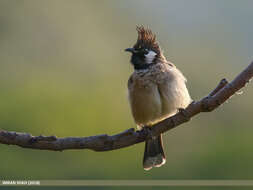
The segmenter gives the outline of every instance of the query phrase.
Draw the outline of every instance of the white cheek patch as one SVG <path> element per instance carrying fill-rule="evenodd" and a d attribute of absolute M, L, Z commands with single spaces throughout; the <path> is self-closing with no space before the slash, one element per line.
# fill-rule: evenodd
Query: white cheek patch
<path fill-rule="evenodd" d="M 151 64 L 152 63 L 154 59 L 157 54 L 158 53 L 153 52 L 155 51 L 150 50 L 148 54 L 145 55 L 145 59 L 148 64 Z"/>

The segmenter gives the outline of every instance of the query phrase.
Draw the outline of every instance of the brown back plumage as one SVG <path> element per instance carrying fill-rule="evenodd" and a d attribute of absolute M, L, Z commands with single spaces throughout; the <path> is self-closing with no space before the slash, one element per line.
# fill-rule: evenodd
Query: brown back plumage
<path fill-rule="evenodd" d="M 135 49 L 147 48 L 152 50 L 156 52 L 158 54 L 162 53 L 161 52 L 158 42 L 156 40 L 156 35 L 152 33 L 153 32 L 149 29 L 142 26 L 137 26 L 136 29 L 138 33 L 138 38 L 136 44 L 134 46 Z"/>

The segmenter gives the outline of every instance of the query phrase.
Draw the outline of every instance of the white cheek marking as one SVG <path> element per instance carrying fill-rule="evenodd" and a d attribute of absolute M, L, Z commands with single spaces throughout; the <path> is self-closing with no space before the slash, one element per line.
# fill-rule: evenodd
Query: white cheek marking
<path fill-rule="evenodd" d="M 151 64 L 152 63 L 154 59 L 157 54 L 158 53 L 153 52 L 155 51 L 150 50 L 148 54 L 145 55 L 145 59 L 148 64 Z"/>

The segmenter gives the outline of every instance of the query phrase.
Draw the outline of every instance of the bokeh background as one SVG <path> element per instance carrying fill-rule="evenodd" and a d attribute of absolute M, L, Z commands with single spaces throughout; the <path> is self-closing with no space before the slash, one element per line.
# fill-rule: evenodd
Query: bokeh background
<path fill-rule="evenodd" d="M 135 29 L 136 25 L 148 26 L 155 32 L 167 58 L 183 71 L 188 80 L 187 84 L 193 99 L 197 100 L 208 94 L 224 76 L 230 81 L 253 60 L 253 24 L 253 0 L 190 0 L 159 1 L 143 0 L 136 1 L 110 0 L 106 1 L 92 0 L 0 0 L 0 128 L 11 131 L 28 132 L 34 135 L 55 135 L 59 137 L 72 136 L 87 136 L 99 134 L 114 134 L 135 126 L 130 111 L 127 99 L 127 80 L 133 69 L 129 62 L 130 56 L 123 50 L 135 43 L 137 36 Z M 0 144 L 0 179 L 7 179 L 132 179 L 253 179 L 253 130 L 252 125 L 253 101 L 253 84 L 249 84 L 242 95 L 235 96 L 217 110 L 211 113 L 199 115 L 187 123 L 163 135 L 168 162 L 163 167 L 146 172 L 142 169 L 143 143 L 119 150 L 107 152 L 95 152 L 87 150 L 77 150 L 58 152 L 32 150 Z"/>

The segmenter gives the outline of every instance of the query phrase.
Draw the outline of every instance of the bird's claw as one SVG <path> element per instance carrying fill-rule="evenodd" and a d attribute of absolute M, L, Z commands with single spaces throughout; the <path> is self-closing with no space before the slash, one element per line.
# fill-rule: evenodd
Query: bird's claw
<path fill-rule="evenodd" d="M 190 118 L 185 110 L 186 109 L 181 108 L 178 108 L 179 113 L 181 113 L 184 117 L 187 122 L 188 120 L 189 122 Z"/>
<path fill-rule="evenodd" d="M 142 129 L 142 130 L 144 134 L 147 138 L 152 138 L 151 128 L 147 126 L 144 126 Z"/>

